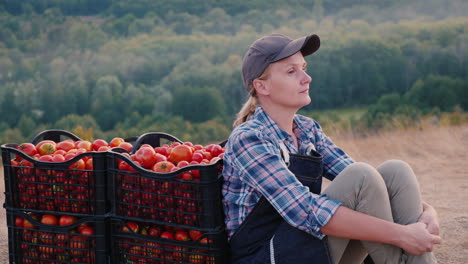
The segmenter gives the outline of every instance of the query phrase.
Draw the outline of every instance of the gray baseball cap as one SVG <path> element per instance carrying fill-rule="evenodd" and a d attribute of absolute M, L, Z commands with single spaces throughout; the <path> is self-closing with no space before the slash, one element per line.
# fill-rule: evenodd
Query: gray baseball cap
<path fill-rule="evenodd" d="M 253 42 L 244 56 L 242 68 L 242 74 L 244 86 L 248 89 L 253 80 L 260 77 L 269 64 L 276 62 L 291 56 L 300 51 L 304 57 L 312 54 L 318 50 L 320 46 L 320 38 L 315 34 L 296 39 L 294 40 L 284 35 L 278 34 L 272 34 L 261 38 Z"/>

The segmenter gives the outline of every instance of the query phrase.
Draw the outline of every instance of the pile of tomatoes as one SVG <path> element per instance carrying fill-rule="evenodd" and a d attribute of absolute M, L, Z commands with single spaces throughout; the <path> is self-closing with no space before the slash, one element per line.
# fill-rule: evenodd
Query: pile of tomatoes
<path fill-rule="evenodd" d="M 93 263 L 95 258 L 95 252 L 91 249 L 95 248 L 95 236 L 94 227 L 92 222 L 83 222 L 78 225 L 74 225 L 79 219 L 74 216 L 65 215 L 59 216 L 51 214 L 45 214 L 29 213 L 28 216 L 41 223 L 36 225 L 25 218 L 18 216 L 15 217 L 15 225 L 20 233 L 20 247 L 23 253 L 22 263 L 39 263 L 46 260 L 50 263 L 56 263 L 69 261 L 73 263 Z M 63 231 L 49 231 L 55 226 L 64 227 Z"/>
<path fill-rule="evenodd" d="M 206 146 L 194 145 L 190 142 L 175 142 L 157 147 L 153 147 L 147 144 L 142 145 L 134 154 L 123 154 L 127 159 L 118 159 L 118 172 L 116 176 L 116 206 L 118 215 L 164 221 L 170 223 L 181 224 L 189 226 L 200 226 L 201 217 L 204 213 L 203 200 L 208 201 L 210 197 L 202 197 L 203 188 L 211 188 L 206 183 L 200 184 L 201 169 L 195 165 L 208 166 L 213 169 L 215 175 L 210 175 L 215 181 L 221 168 L 218 161 L 222 159 L 224 154 L 224 148 L 217 144 L 210 144 Z M 148 170 L 157 174 L 140 173 L 139 168 Z M 161 176 L 161 174 L 171 173 L 169 177 Z M 213 181 L 213 186 L 217 183 Z"/>
<path fill-rule="evenodd" d="M 63 212 L 68 212 L 84 214 L 90 214 L 94 212 L 94 184 L 95 177 L 93 169 L 93 155 L 88 153 L 99 151 L 106 151 L 113 147 L 120 147 L 128 149 L 132 149 L 132 144 L 126 142 L 121 138 L 116 137 L 109 143 L 102 139 L 97 139 L 91 142 L 84 140 L 74 141 L 69 139 L 58 142 L 50 140 L 42 140 L 36 144 L 30 143 L 24 143 L 20 144 L 15 148 L 31 158 L 29 160 L 16 153 L 10 164 L 15 168 L 17 185 L 18 203 L 20 208 L 24 208 Z M 65 162 L 72 160 L 70 164 L 66 167 L 54 165 Z M 41 164 L 30 160 L 31 159 L 41 162 Z"/>
<path fill-rule="evenodd" d="M 181 228 L 179 227 L 165 226 L 142 222 L 128 221 L 121 226 L 120 231 L 125 234 L 126 232 L 130 235 L 136 234 L 133 239 L 128 236 L 122 236 L 118 242 L 118 247 L 122 249 L 122 254 L 126 260 L 135 263 L 166 263 L 180 262 L 189 263 L 194 263 L 215 264 L 214 257 L 209 255 L 207 249 L 213 242 L 202 232 L 198 230 Z M 194 244 L 189 242 L 197 242 L 199 246 L 193 246 Z M 203 250 L 199 245 L 202 245 Z"/>
<path fill-rule="evenodd" d="M 134 154 L 122 153 L 129 158 L 139 167 L 156 172 L 165 173 L 176 171 L 181 168 L 191 165 L 206 164 L 212 164 L 223 158 L 224 154 L 224 149 L 218 144 L 211 144 L 204 146 L 198 144 L 196 145 L 188 141 L 182 143 L 178 142 L 174 142 L 169 145 L 167 144 L 157 147 L 153 147 L 148 144 L 143 144 Z M 181 178 L 185 180 L 199 180 L 200 173 L 192 172 L 180 175 Z M 120 170 L 134 171 L 136 169 L 127 163 L 127 162 L 120 160 L 118 165 Z"/>

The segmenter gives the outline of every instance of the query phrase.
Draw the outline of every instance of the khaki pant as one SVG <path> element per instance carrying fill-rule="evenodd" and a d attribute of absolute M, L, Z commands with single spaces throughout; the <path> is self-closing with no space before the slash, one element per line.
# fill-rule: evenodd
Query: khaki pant
<path fill-rule="evenodd" d="M 324 191 L 332 199 L 340 201 L 348 208 L 383 219 L 401 224 L 408 224 L 417 222 L 422 212 L 422 201 L 418 183 L 413 171 L 407 163 L 395 159 L 384 163 L 376 169 L 365 163 L 356 163 L 349 166 L 336 177 Z M 328 241 L 331 255 L 334 263 L 346 264 L 361 263 L 368 253 L 376 264 L 394 264 L 407 263 L 411 264 L 428 263 L 437 263 L 431 251 L 418 256 L 403 253 L 401 249 L 391 245 L 365 241 L 359 241 L 328 236 Z"/>

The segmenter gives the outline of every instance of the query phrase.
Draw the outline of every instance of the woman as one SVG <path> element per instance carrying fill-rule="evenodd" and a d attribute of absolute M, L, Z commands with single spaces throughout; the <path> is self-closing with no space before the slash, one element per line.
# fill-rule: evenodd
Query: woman
<path fill-rule="evenodd" d="M 325 135 L 318 124 L 312 119 L 296 114 L 300 108 L 310 103 L 309 88 L 312 78 L 307 74 L 305 57 L 317 51 L 321 41 L 316 34 L 294 40 L 283 35 L 273 34 L 254 41 L 243 58 L 242 73 L 244 85 L 249 90 L 249 98 L 239 113 L 232 133 L 226 145 L 224 160 L 224 170 L 223 199 L 226 223 L 232 254 L 233 263 L 361 263 L 368 253 L 376 263 L 436 263 L 432 252 L 433 245 L 441 242 L 436 212 L 431 206 L 422 201 L 416 177 L 410 167 L 402 161 L 387 161 L 376 169 L 364 163 L 355 162 Z M 329 186 L 321 193 L 321 182 L 322 176 L 332 180 Z"/>

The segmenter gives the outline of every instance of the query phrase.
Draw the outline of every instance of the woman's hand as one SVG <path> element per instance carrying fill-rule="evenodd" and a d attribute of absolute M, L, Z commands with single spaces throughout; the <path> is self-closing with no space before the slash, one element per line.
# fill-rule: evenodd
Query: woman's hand
<path fill-rule="evenodd" d="M 403 225 L 404 231 L 400 238 L 400 242 L 398 246 L 402 248 L 405 251 L 413 255 L 419 255 L 426 252 L 432 252 L 434 244 L 441 244 L 441 238 L 437 235 L 430 234 L 426 228 L 426 224 L 419 222 L 404 226 Z"/>
<path fill-rule="evenodd" d="M 426 228 L 429 232 L 430 233 L 434 235 L 439 235 L 440 231 L 440 228 L 437 213 L 434 208 L 430 205 L 423 201 L 423 212 L 420 217 L 418 221 L 419 222 L 426 224 Z"/>

